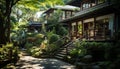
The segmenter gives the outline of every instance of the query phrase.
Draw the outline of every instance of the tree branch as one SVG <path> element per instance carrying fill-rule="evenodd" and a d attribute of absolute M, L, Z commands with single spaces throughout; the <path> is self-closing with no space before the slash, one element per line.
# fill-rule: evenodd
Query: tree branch
<path fill-rule="evenodd" d="M 13 0 L 13 2 L 12 6 L 13 6 L 19 1 L 21 0 Z"/>

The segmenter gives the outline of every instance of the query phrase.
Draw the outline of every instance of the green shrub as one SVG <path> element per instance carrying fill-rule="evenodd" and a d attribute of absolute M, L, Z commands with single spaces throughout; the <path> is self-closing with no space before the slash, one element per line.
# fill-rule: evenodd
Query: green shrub
<path fill-rule="evenodd" d="M 68 31 L 65 29 L 67 28 L 61 27 L 57 33 L 59 35 L 64 36 L 68 34 Z"/>
<path fill-rule="evenodd" d="M 78 55 L 78 51 L 79 53 L 78 49 L 72 49 L 70 52 L 70 56 L 73 57 L 79 56 Z"/>
<path fill-rule="evenodd" d="M 104 42 L 106 43 L 100 42 L 83 42 L 85 41 L 81 42 L 78 41 L 76 42 L 75 43 L 76 48 L 72 50 L 70 54 L 72 55 L 76 55 L 77 53 L 77 56 L 84 56 L 88 54 L 93 56 L 93 58 L 95 61 L 99 60 L 103 60 L 111 58 L 110 57 L 110 51 L 112 47 L 112 43 L 110 43 Z M 98 56 L 98 54 L 99 54 L 99 55 Z"/>
<path fill-rule="evenodd" d="M 63 45 L 64 44 L 64 40 L 60 40 L 56 42 L 55 45 L 59 47 Z"/>
<path fill-rule="evenodd" d="M 43 39 L 39 39 L 41 38 L 37 39 L 34 43 L 36 45 L 40 46 L 41 42 L 42 44 Z"/>
<path fill-rule="evenodd" d="M 44 35 L 42 34 L 36 34 L 35 37 L 39 39 L 44 37 Z"/>
<path fill-rule="evenodd" d="M 29 49 L 29 48 L 33 47 L 33 44 L 28 42 L 25 44 L 25 48 Z"/>
<path fill-rule="evenodd" d="M 18 52 L 18 47 L 17 46 L 13 46 L 13 44 L 12 43 L 8 43 L 8 44 L 2 46 L 2 48 L 0 48 L 0 61 L 2 61 L 8 59 L 9 60 L 10 59 L 14 59 L 14 62 L 13 63 L 17 61 L 19 56 L 18 57 L 19 50 Z"/>
<path fill-rule="evenodd" d="M 59 35 L 55 34 L 52 34 L 49 40 L 49 42 L 50 44 L 56 41 L 60 38 Z"/>
<path fill-rule="evenodd" d="M 40 56 L 42 53 L 39 47 L 34 46 L 34 48 L 33 46 L 30 50 L 30 54 L 35 57 L 40 57 Z"/>

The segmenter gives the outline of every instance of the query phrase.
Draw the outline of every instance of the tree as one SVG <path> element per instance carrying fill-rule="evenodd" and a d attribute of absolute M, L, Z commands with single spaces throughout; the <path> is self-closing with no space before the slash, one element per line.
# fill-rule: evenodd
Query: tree
<path fill-rule="evenodd" d="M 0 44 L 7 44 L 5 43 L 10 42 L 10 26 L 11 28 L 10 23 L 10 15 L 12 7 L 20 0 L 0 0 Z"/>
<path fill-rule="evenodd" d="M 37 11 L 46 9 L 51 7 L 57 4 L 57 5 L 64 4 L 62 0 L 0 0 L 0 44 L 7 44 L 5 43 L 10 42 L 10 27 L 11 29 L 10 17 L 12 9 L 12 7 L 16 5 L 16 4 L 20 4 L 19 5 L 24 7 L 22 8 L 26 8 L 26 9 L 34 11 L 35 10 L 36 11 L 37 9 Z"/>

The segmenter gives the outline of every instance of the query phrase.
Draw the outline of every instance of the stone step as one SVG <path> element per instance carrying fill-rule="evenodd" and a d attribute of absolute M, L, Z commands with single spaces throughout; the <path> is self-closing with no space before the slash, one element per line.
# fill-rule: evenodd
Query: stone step
<path fill-rule="evenodd" d="M 62 57 L 66 55 L 67 54 L 59 54 L 61 53 L 57 54 L 57 56 L 62 56 Z"/>
<path fill-rule="evenodd" d="M 55 56 L 55 58 L 59 59 L 63 59 L 63 57 L 61 56 Z"/>
<path fill-rule="evenodd" d="M 72 44 L 68 46 L 66 46 L 67 44 L 61 47 L 60 49 L 56 52 L 55 58 L 57 58 L 57 59 L 63 59 L 66 56 L 66 47 L 67 47 L 68 54 L 72 49 L 76 47 Z M 69 43 L 68 43 L 69 44 Z"/>

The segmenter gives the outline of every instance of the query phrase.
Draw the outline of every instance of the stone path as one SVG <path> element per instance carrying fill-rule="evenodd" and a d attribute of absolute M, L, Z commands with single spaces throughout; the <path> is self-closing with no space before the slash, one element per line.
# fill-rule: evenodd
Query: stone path
<path fill-rule="evenodd" d="M 72 65 L 68 63 L 66 63 L 62 61 L 55 59 L 45 58 L 47 59 L 39 58 L 35 58 L 28 55 L 23 55 L 20 59 L 16 65 L 16 69 L 75 69 L 75 66 Z"/>

